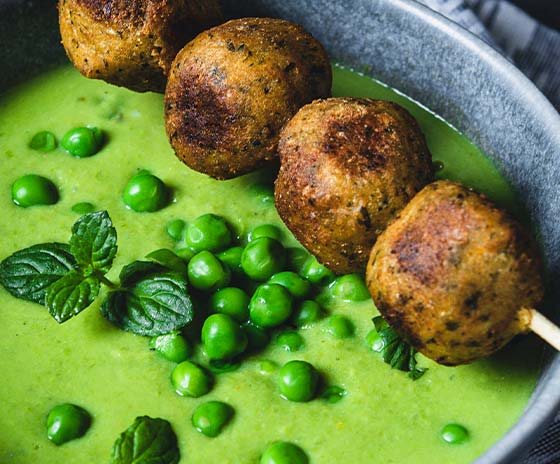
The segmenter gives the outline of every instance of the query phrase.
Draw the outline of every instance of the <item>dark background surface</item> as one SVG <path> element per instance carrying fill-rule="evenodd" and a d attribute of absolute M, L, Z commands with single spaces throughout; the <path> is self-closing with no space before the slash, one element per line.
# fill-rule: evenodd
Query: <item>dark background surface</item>
<path fill-rule="evenodd" d="M 513 0 L 514 3 L 536 19 L 550 27 L 560 30 L 560 0 Z"/>

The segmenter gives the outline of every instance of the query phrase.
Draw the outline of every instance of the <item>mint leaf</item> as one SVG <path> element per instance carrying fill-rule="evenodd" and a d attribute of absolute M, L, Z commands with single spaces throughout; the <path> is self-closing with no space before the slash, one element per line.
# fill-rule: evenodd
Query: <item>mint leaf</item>
<path fill-rule="evenodd" d="M 187 263 L 171 250 L 163 248 L 154 251 L 145 256 L 147 258 L 169 269 L 177 272 L 186 274 L 187 270 Z"/>
<path fill-rule="evenodd" d="M 49 286 L 46 296 L 46 305 L 49 312 L 58 323 L 62 323 L 79 313 L 90 305 L 98 295 L 100 287 L 99 280 L 93 276 L 84 276 L 76 271 L 72 271 Z"/>
<path fill-rule="evenodd" d="M 110 268 L 117 251 L 117 235 L 107 211 L 101 211 L 84 215 L 75 223 L 72 229 L 72 236 L 70 240 L 70 251 L 75 257 L 77 262 L 83 269 L 86 276 L 96 271 L 106 273 Z"/>
<path fill-rule="evenodd" d="M 136 261 L 123 268 L 120 275 L 122 288 L 110 293 L 101 307 L 102 315 L 109 321 L 123 330 L 132 332 L 139 335 L 150 336 L 162 335 L 181 328 L 190 322 L 193 316 L 192 302 L 187 290 L 187 282 L 185 274 L 170 271 L 156 263 Z"/>
<path fill-rule="evenodd" d="M 413 380 L 418 380 L 428 369 L 418 368 L 416 358 L 417 350 L 402 340 L 395 330 L 380 316 L 373 318 L 373 322 L 379 338 L 375 344 L 375 351 L 380 352 L 385 363 L 389 364 L 392 368 L 407 372 L 409 377 Z"/>
<path fill-rule="evenodd" d="M 127 430 L 122 433 L 113 446 L 110 464 L 177 464 L 180 459 L 180 454 L 177 441 L 177 438 L 168 421 L 157 418 L 151 418 L 147 416 L 136 417 L 134 422 Z"/>
<path fill-rule="evenodd" d="M 17 298 L 28 300 L 40 304 L 45 304 L 45 298 L 47 289 L 51 284 L 70 272 L 76 265 L 76 261 L 70 252 L 68 245 L 60 243 L 48 243 L 35 245 L 18 251 L 0 262 L 0 282 L 8 292 Z"/>

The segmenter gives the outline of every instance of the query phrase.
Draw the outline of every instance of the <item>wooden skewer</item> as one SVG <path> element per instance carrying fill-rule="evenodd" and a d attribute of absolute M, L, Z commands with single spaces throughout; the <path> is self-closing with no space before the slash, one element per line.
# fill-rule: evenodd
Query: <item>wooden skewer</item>
<path fill-rule="evenodd" d="M 529 309 L 527 310 L 530 315 L 529 324 L 529 328 L 536 334 L 557 350 L 560 351 L 560 328 L 535 309 Z"/>

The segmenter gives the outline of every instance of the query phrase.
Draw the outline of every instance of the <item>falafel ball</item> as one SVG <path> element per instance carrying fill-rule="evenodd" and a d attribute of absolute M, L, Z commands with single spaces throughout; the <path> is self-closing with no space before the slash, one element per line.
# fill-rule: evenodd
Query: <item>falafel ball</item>
<path fill-rule="evenodd" d="M 77 69 L 88 78 L 100 79 L 141 92 L 146 91 L 163 92 L 171 64 L 178 51 L 191 39 L 201 31 L 220 22 L 222 18 L 218 0 L 59 0 L 59 22 L 63 45 L 69 58 Z"/>
<path fill-rule="evenodd" d="M 282 131 L 279 147 L 281 166 L 275 186 L 276 207 L 282 219 L 298 240 L 325 265 L 338 274 L 364 271 L 371 247 L 390 221 L 420 189 L 432 180 L 433 172 L 431 157 L 424 138 L 415 119 L 403 108 L 392 102 L 367 99 L 345 98 L 333 98 L 314 102 L 302 108 Z"/>
<path fill-rule="evenodd" d="M 301 106 L 315 99 L 330 95 L 332 76 L 328 57 L 322 45 L 300 26 L 284 20 L 265 18 L 245 18 L 233 20 L 202 33 L 183 48 L 174 61 L 165 93 L 166 128 L 172 146 L 180 159 L 193 169 L 219 179 L 229 179 L 252 171 L 275 159 L 280 130 Z"/>
<path fill-rule="evenodd" d="M 502 347 L 514 336 L 528 330 L 529 320 L 522 308 L 534 308 L 541 302 L 543 295 L 541 261 L 528 236 L 516 221 L 481 195 L 451 181 L 439 181 L 425 187 L 403 210 L 398 217 L 378 239 L 371 252 L 366 279 L 369 290 L 381 314 L 396 331 L 422 353 L 440 364 L 451 365 L 465 364 L 489 355 Z"/>

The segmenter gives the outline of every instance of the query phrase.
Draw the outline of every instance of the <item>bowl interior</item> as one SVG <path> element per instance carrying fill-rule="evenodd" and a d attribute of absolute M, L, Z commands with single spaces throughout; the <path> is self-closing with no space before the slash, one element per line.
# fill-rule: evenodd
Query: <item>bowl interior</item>
<path fill-rule="evenodd" d="M 258 16 L 282 17 L 300 23 L 324 44 L 333 59 L 375 77 L 405 93 L 440 115 L 466 135 L 494 160 L 501 171 L 520 194 L 536 229 L 544 253 L 549 279 L 553 281 L 560 277 L 560 226 L 556 220 L 560 215 L 560 155 L 560 117 L 550 104 L 524 76 L 496 52 L 472 35 L 428 9 L 410 0 L 350 0 L 336 1 L 301 0 L 296 3 L 279 0 L 256 0 L 246 1 L 224 0 L 227 17 Z M 42 71 L 66 61 L 58 33 L 55 2 L 7 0 L 0 5 L 0 43 L 11 44 L 3 50 L 0 84 L 1 91 Z M 510 463 L 520 456 L 535 439 L 553 416 L 560 403 L 560 355 L 549 356 L 537 387 L 523 416 L 502 440 L 476 462 L 481 463 Z M 557 301 L 560 289 L 550 285 L 548 301 Z"/>

